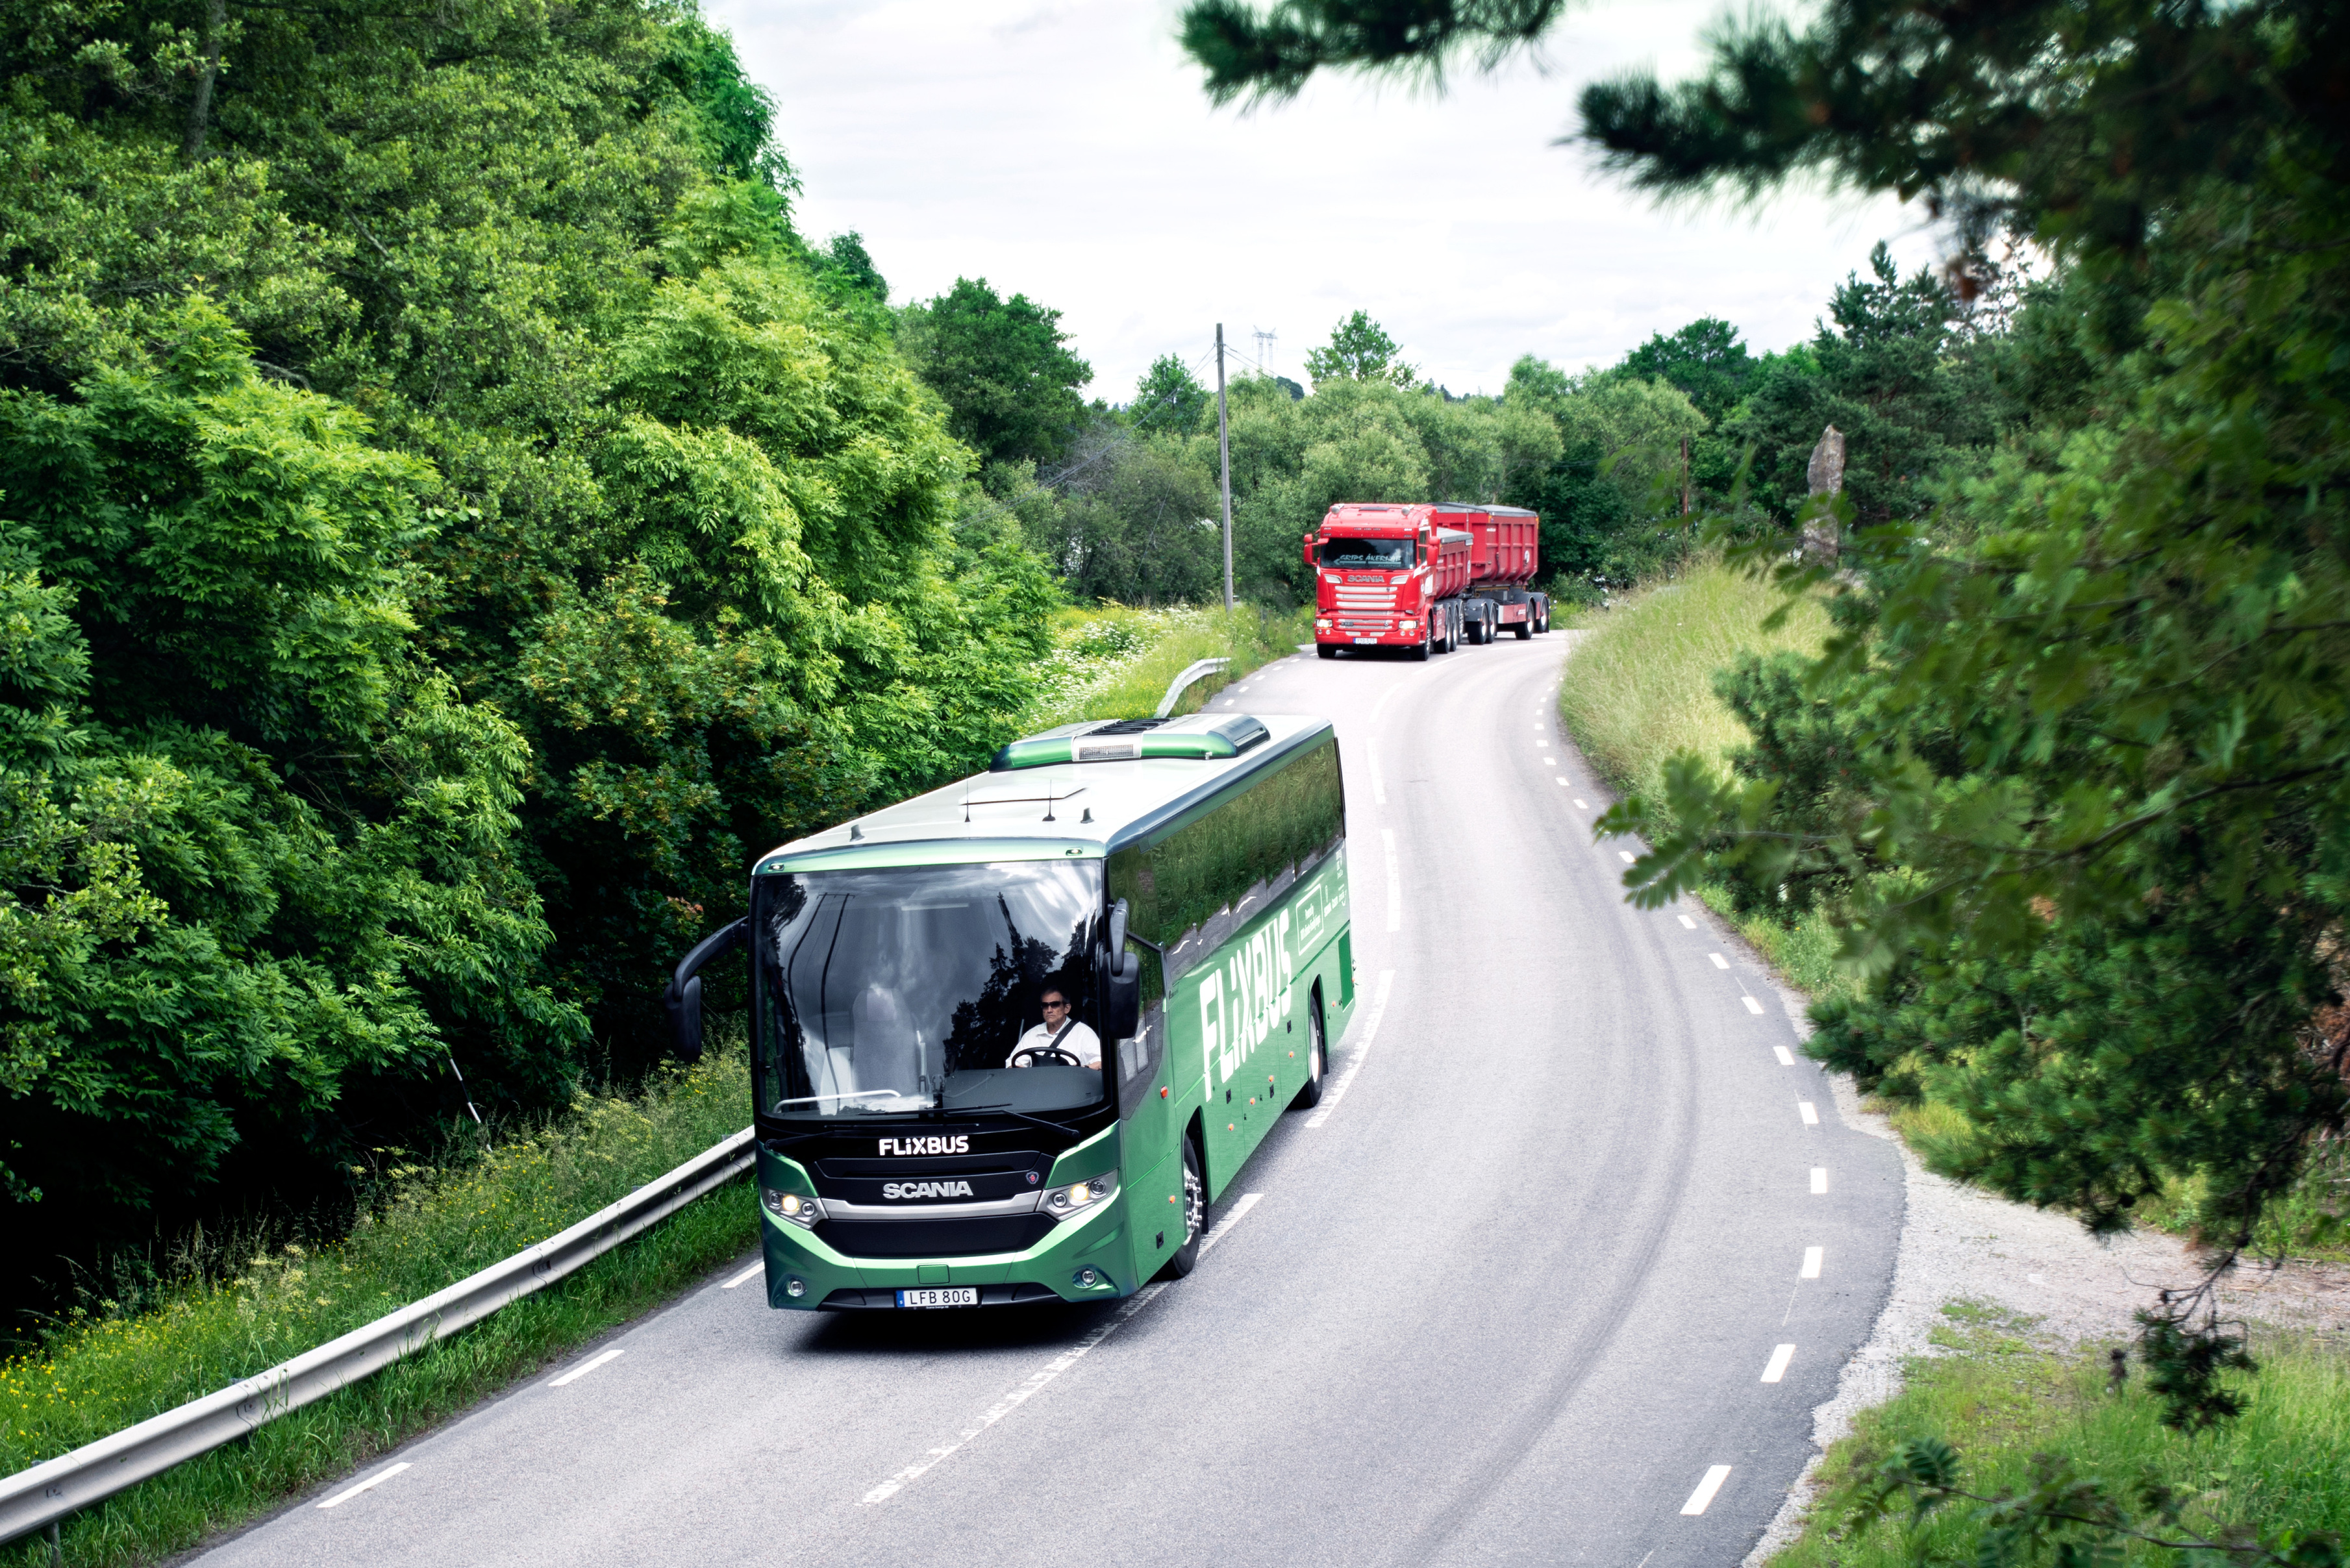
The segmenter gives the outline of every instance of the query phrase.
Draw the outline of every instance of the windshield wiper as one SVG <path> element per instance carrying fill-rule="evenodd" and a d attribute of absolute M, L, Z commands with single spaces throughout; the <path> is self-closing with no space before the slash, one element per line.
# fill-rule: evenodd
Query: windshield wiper
<path fill-rule="evenodd" d="M 1006 1104 L 974 1106 L 957 1106 L 952 1109 L 959 1113 L 977 1114 L 1000 1111 L 1018 1118 L 1059 1132 L 1067 1133 L 1073 1130 L 1066 1125 L 1013 1109 Z"/>

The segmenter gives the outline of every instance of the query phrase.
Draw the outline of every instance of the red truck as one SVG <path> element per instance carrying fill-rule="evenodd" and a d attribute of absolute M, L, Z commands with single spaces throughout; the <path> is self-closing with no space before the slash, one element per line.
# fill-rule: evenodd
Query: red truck
<path fill-rule="evenodd" d="M 1400 648 L 1416 659 L 1459 647 L 1462 641 L 1489 642 L 1507 625 L 1522 639 L 1548 628 L 1548 599 L 1526 587 L 1537 568 L 1536 514 L 1520 509 L 1426 504 L 1342 503 L 1331 507 L 1319 527 L 1304 537 L 1305 559 L 1316 575 L 1315 642 L 1321 658 L 1335 658 L 1341 648 Z"/>

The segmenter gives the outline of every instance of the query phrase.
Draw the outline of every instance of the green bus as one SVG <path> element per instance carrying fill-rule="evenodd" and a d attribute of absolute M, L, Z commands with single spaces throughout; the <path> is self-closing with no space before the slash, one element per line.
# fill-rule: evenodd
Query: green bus
<path fill-rule="evenodd" d="M 1117 1298 L 1192 1268 L 1207 1213 L 1285 1108 L 1320 1100 L 1329 1050 L 1355 1007 L 1343 794 L 1335 733 L 1325 720 L 1204 713 L 1180 718 L 1073 724 L 1005 745 L 987 772 L 775 849 L 754 863 L 746 918 L 704 940 L 678 966 L 665 999 L 681 1054 L 700 1053 L 700 968 L 736 944 L 750 950 L 757 1175 L 769 1304 L 795 1310 L 968 1307 Z"/>

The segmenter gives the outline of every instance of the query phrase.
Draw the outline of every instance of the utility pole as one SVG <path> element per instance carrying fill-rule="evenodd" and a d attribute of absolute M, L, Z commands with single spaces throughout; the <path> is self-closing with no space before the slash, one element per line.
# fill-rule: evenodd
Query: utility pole
<path fill-rule="evenodd" d="M 1222 526 L 1224 607 L 1229 614 L 1234 607 L 1232 571 L 1232 529 L 1228 420 L 1227 415 L 1223 327 L 1220 322 L 1216 327 L 1217 389 Z"/>
<path fill-rule="evenodd" d="M 1682 474 L 1681 514 L 1685 518 L 1692 511 L 1690 467 L 1690 439 L 1685 435 L 1680 441 L 1680 450 Z"/>

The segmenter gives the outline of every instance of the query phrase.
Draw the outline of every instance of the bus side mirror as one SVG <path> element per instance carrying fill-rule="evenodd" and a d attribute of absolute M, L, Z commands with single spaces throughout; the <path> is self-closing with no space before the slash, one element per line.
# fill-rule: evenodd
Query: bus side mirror
<path fill-rule="evenodd" d="M 1113 906 L 1108 923 L 1108 952 L 1106 969 L 1104 1033 L 1112 1040 L 1130 1039 L 1139 1028 L 1140 999 L 1140 966 L 1135 956 L 1127 951 L 1128 905 L 1121 898 Z"/>
<path fill-rule="evenodd" d="M 747 943 L 750 922 L 744 916 L 702 940 L 678 963 L 662 1001 L 676 1054 L 685 1062 L 698 1062 L 702 1053 L 702 984 L 697 972 L 714 958 L 733 946 Z"/>

